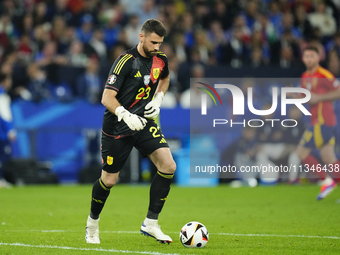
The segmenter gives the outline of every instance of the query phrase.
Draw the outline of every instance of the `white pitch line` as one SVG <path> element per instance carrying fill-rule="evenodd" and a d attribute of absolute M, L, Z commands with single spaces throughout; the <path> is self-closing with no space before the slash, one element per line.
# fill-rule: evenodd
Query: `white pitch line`
<path fill-rule="evenodd" d="M 216 235 L 220 235 L 237 236 L 242 236 L 259 237 L 291 237 L 296 238 L 294 237 L 307 238 L 313 238 L 330 239 L 340 239 L 340 237 L 336 236 L 319 236 L 301 235 L 286 235 L 268 234 L 245 234 L 227 233 L 215 233 Z"/>
<path fill-rule="evenodd" d="M 146 251 L 139 251 L 119 250 L 112 249 L 94 248 L 82 248 L 74 247 L 60 246 L 40 245 L 35 245 L 19 243 L 6 243 L 0 242 L 0 247 L 1 245 L 6 246 L 17 246 L 21 247 L 40 248 L 44 248 L 57 249 L 68 250 L 87 251 L 95 251 L 104 252 L 119 253 L 134 254 L 138 254 L 157 255 L 181 255 L 183 254 L 173 253 L 165 253 Z"/>
<path fill-rule="evenodd" d="M 217 235 L 234 236 L 255 237 L 279 237 L 300 238 L 309 238 L 330 239 L 340 239 L 340 237 L 338 236 L 322 236 L 302 235 L 290 235 L 270 234 L 248 234 L 228 233 L 208 233 L 211 235 Z M 79 231 L 75 230 L 4 230 L 7 231 L 14 231 L 12 232 L 21 231 L 41 232 L 45 233 L 64 232 L 80 232 L 80 229 Z M 124 234 L 140 234 L 140 231 L 101 231 L 101 233 L 105 233 Z M 172 234 L 177 234 L 180 232 L 169 232 Z"/>

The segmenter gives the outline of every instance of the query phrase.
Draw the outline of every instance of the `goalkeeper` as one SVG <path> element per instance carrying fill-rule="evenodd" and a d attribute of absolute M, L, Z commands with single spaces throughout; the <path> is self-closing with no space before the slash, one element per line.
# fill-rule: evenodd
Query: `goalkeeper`
<path fill-rule="evenodd" d="M 112 187 L 116 184 L 119 174 L 133 147 L 137 148 L 144 157 L 148 156 L 155 165 L 158 171 L 151 183 L 149 205 L 146 217 L 141 226 L 141 233 L 154 238 L 158 241 L 164 243 L 171 243 L 172 239 L 167 235 L 163 234 L 158 223 L 158 216 L 162 209 L 168 195 L 171 183 L 176 167 L 169 148 L 160 128 L 153 120 L 158 116 L 163 97 L 169 87 L 169 73 L 167 57 L 159 49 L 167 30 L 160 21 L 153 19 L 149 19 L 142 26 L 139 36 L 140 43 L 135 47 L 126 51 L 118 57 L 111 68 L 102 97 L 102 103 L 106 108 L 103 119 L 102 138 L 102 173 L 100 179 L 93 183 L 91 209 L 87 220 L 86 235 L 86 243 L 100 243 L 99 234 L 99 216 L 108 197 Z"/>

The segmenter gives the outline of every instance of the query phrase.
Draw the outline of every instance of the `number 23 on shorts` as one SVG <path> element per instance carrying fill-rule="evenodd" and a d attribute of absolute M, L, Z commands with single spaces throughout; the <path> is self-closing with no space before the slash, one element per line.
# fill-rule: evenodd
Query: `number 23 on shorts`
<path fill-rule="evenodd" d="M 162 137 L 160 141 L 160 143 L 166 143 L 166 141 L 163 134 L 162 133 L 158 133 L 157 135 L 157 133 L 159 130 L 160 129 L 158 125 L 157 128 L 153 126 L 151 127 L 150 127 L 149 131 L 151 132 L 153 137 L 156 138 L 160 137 L 161 135 Z"/>

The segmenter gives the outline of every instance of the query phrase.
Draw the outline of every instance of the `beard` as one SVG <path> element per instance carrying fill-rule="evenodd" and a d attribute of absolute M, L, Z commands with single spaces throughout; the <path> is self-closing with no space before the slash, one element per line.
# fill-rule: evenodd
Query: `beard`
<path fill-rule="evenodd" d="M 316 63 L 311 64 L 306 66 L 308 70 L 312 70 L 317 67 L 318 63 L 314 64 Z"/>
<path fill-rule="evenodd" d="M 145 46 L 144 44 L 143 46 L 143 50 L 146 56 L 149 58 L 153 57 L 157 55 L 157 51 L 149 51 Z"/>

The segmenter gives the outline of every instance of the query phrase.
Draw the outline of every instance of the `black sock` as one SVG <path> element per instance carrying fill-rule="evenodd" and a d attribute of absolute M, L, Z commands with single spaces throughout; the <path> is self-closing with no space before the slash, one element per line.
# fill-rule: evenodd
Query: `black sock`
<path fill-rule="evenodd" d="M 173 176 L 173 174 L 167 174 L 157 171 L 157 174 L 155 175 L 150 188 L 150 198 L 149 209 L 147 214 L 147 218 L 152 219 L 158 219 L 158 215 L 161 211 L 163 207 L 167 197 L 170 190 L 170 186 Z"/>
<path fill-rule="evenodd" d="M 96 181 L 93 186 L 92 193 L 91 209 L 90 216 L 93 219 L 98 219 L 101 212 L 104 206 L 106 200 L 109 195 L 110 191 L 110 188 L 106 187 L 104 183 L 103 183 L 101 179 L 100 179 Z"/>

